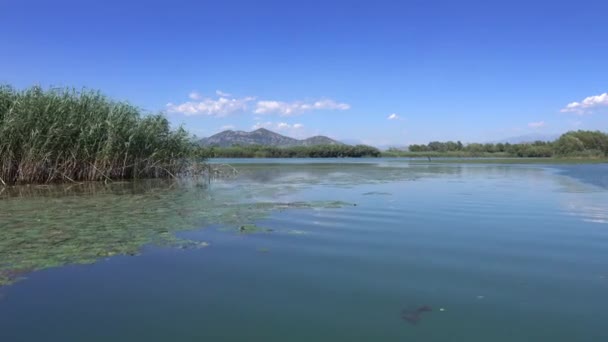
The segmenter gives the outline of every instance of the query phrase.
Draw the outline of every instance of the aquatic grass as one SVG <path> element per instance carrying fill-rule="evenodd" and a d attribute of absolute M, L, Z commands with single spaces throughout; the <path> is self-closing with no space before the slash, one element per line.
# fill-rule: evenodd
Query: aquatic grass
<path fill-rule="evenodd" d="M 269 228 L 261 227 L 255 224 L 244 224 L 239 227 L 238 231 L 242 234 L 264 233 L 272 232 L 273 230 Z"/>
<path fill-rule="evenodd" d="M 197 187 L 191 181 L 148 180 L 144 181 L 105 184 L 101 182 L 88 183 L 85 187 L 69 185 L 33 186 L 13 186 L 0 195 L 0 276 L 0 286 L 12 284 L 33 271 L 70 264 L 82 264 L 93 263 L 101 259 L 118 255 L 137 255 L 145 244 L 182 248 L 203 248 L 209 245 L 207 241 L 197 241 L 180 238 L 176 233 L 206 227 L 219 226 L 237 234 L 250 234 L 270 231 L 258 226 L 256 222 L 265 218 L 272 212 L 295 209 L 336 208 L 350 204 L 336 201 L 300 202 L 271 202 L 243 201 L 245 192 L 242 188 L 234 187 L 218 191 Z"/>
<path fill-rule="evenodd" d="M 185 130 L 181 128 L 172 130 L 167 119 L 161 114 L 145 114 L 138 108 L 125 102 L 114 101 L 96 91 L 63 89 L 44 90 L 37 86 L 20 91 L 8 86 L 0 86 L 0 185 L 27 183 L 48 183 L 58 181 L 98 181 L 102 180 L 173 177 L 188 168 L 188 158 L 193 154 L 193 146 Z"/>

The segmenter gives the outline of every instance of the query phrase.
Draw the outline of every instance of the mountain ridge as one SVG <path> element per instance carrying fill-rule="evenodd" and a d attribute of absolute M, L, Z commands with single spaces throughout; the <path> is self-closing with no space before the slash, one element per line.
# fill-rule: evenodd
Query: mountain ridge
<path fill-rule="evenodd" d="M 306 146 L 321 145 L 344 145 L 344 144 L 325 136 L 319 135 L 303 139 L 296 139 L 282 135 L 264 128 L 260 128 L 250 132 L 242 131 L 226 130 L 215 134 L 209 137 L 199 140 L 199 144 L 203 146 L 210 146 L 227 147 L 237 145 L 256 145 L 280 147 Z"/>

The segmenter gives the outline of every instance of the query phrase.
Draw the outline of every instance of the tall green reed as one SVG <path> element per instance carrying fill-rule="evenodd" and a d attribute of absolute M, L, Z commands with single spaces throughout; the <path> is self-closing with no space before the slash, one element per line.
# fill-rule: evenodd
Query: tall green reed
<path fill-rule="evenodd" d="M 0 86 L 0 184 L 47 183 L 58 181 L 97 181 L 101 180 L 172 177 L 186 170 L 194 147 L 186 131 L 181 128 L 172 130 L 167 119 L 161 114 L 144 115 L 140 109 L 127 103 L 114 101 L 96 91 L 61 89 L 44 90 L 36 86 L 20 91 L 8 86 Z"/>

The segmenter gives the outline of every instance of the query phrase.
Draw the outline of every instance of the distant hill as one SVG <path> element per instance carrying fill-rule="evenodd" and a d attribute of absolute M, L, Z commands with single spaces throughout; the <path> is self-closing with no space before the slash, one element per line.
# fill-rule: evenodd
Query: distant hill
<path fill-rule="evenodd" d="M 304 146 L 321 145 L 345 145 L 342 143 L 332 139 L 325 136 L 314 136 L 300 141 Z"/>
<path fill-rule="evenodd" d="M 342 145 L 344 144 L 324 136 L 316 136 L 301 140 L 296 139 L 279 134 L 263 128 L 250 132 L 227 130 L 203 139 L 199 141 L 202 146 L 214 146 L 225 147 L 237 145 L 257 145 L 281 147 L 303 146 L 322 145 Z"/>

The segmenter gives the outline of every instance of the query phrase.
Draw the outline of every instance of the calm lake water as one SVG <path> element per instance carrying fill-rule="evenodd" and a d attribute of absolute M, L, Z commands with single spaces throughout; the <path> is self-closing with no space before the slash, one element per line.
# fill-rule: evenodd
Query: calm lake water
<path fill-rule="evenodd" d="M 608 165 L 516 165 L 415 163 L 381 158 L 377 160 L 286 160 L 228 161 L 240 171 L 238 177 L 209 184 L 153 182 L 59 187 L 25 187 L 0 191 L 0 305 L 0 341 L 463 341 L 608 341 Z"/>

